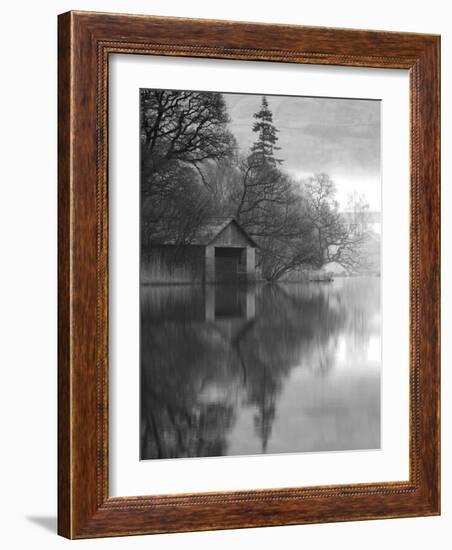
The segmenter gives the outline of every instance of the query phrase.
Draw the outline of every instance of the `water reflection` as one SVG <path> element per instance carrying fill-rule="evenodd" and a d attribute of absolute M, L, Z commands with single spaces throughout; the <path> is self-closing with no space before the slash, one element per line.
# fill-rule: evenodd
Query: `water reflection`
<path fill-rule="evenodd" d="M 189 285 L 143 286 L 141 302 L 141 454 L 142 459 L 161 458 L 378 448 L 380 443 L 380 306 L 379 279 L 362 277 L 325 283 L 238 286 L 226 285 Z"/>

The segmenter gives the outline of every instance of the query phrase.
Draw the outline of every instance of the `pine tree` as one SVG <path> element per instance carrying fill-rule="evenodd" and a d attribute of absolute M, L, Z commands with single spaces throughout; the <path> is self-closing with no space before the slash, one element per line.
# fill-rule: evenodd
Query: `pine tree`
<path fill-rule="evenodd" d="M 281 148 L 277 146 L 279 131 L 273 123 L 273 116 L 266 97 L 263 96 L 260 108 L 254 115 L 255 121 L 251 130 L 257 134 L 257 138 L 251 147 L 250 152 L 243 165 L 243 187 L 237 197 L 237 205 L 236 218 L 246 229 L 250 235 L 263 237 L 274 230 L 274 223 L 277 211 L 285 202 L 289 188 L 289 183 L 287 178 L 281 170 L 280 165 L 283 161 L 275 156 L 275 152 Z"/>
<path fill-rule="evenodd" d="M 278 138 L 277 133 L 280 131 L 273 125 L 273 116 L 268 104 L 267 98 L 263 96 L 260 110 L 253 115 L 256 120 L 253 126 L 252 131 L 258 133 L 258 138 L 251 148 L 251 153 L 250 157 L 255 164 L 259 166 L 266 164 L 276 165 L 282 163 L 282 160 L 274 157 L 274 152 L 280 149 L 277 145 Z"/>

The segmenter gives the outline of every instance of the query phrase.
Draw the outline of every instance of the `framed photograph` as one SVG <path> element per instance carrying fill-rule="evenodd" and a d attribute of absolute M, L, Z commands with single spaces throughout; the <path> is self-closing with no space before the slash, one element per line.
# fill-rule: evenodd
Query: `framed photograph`
<path fill-rule="evenodd" d="M 80 12 L 59 15 L 59 200 L 58 531 L 67 539 L 432 515 L 440 514 L 440 279 L 440 170 L 439 75 L 440 37 L 432 35 Z"/>

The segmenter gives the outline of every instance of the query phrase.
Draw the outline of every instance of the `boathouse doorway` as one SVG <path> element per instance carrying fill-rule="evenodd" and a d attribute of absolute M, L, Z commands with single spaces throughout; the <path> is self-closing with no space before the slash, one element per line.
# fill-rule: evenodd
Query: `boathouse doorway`
<path fill-rule="evenodd" d="M 245 260 L 246 250 L 245 248 L 231 247 L 215 247 L 215 277 L 217 283 L 238 283 L 245 273 Z"/>

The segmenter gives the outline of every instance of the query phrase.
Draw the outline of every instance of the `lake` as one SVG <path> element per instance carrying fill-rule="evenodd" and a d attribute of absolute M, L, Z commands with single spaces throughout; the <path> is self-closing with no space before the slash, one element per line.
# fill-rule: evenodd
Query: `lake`
<path fill-rule="evenodd" d="M 264 284 L 245 286 L 219 285 L 142 285 L 141 292 L 141 393 L 140 459 L 213 456 L 376 449 L 380 447 L 381 314 L 380 307 L 380 279 L 376 277 L 336 278 L 333 282 Z"/>

